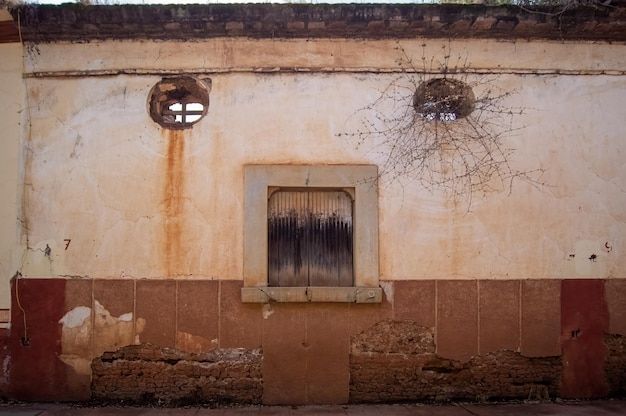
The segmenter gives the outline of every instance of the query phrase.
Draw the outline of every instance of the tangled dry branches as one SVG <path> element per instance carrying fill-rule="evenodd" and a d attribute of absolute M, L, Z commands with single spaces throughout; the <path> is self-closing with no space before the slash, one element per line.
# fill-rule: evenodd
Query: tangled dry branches
<path fill-rule="evenodd" d="M 383 156 L 379 179 L 412 183 L 416 182 L 426 189 L 443 189 L 449 197 L 471 203 L 473 197 L 504 189 L 511 191 L 514 180 L 522 180 L 539 186 L 540 170 L 524 171 L 516 169 L 510 162 L 515 151 L 504 143 L 504 138 L 516 132 L 513 122 L 515 116 L 523 113 L 523 109 L 506 107 L 505 101 L 513 92 L 502 92 L 497 89 L 497 75 L 469 77 L 465 70 L 467 61 L 459 57 L 454 65 L 450 65 L 450 53 L 445 54 L 444 62 L 437 64 L 423 55 L 421 68 L 417 68 L 399 44 L 398 49 L 402 54 L 401 64 L 407 69 L 382 90 L 378 98 L 359 112 L 364 115 L 361 128 L 355 132 L 344 134 L 354 139 L 358 145 L 368 144 Z M 432 88 L 424 93 L 424 85 L 440 87 L 439 92 Z M 473 91 L 479 91 L 478 95 L 474 97 Z"/>

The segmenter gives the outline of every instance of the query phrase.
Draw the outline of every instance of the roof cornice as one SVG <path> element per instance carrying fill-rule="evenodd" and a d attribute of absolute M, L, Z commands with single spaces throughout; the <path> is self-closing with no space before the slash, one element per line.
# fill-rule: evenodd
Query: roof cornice
<path fill-rule="evenodd" d="M 516 6 L 459 5 L 453 4 L 244 4 L 170 5 L 84 5 L 76 3 L 57 6 L 45 5 L 23 5 L 10 9 L 15 27 L 19 24 L 23 41 L 40 43 L 66 41 L 74 42 L 116 39 L 188 40 L 221 37 L 274 38 L 348 38 L 375 39 L 398 38 L 461 38 L 587 40 L 613 42 L 626 40 L 626 4 L 560 7 L 526 9 Z"/>

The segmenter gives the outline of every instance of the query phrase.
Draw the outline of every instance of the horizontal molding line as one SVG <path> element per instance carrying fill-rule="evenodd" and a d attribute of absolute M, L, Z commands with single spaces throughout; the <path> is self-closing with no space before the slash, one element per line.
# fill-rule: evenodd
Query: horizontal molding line
<path fill-rule="evenodd" d="M 70 78 L 93 77 L 104 77 L 126 75 L 163 76 L 182 75 L 203 75 L 236 73 L 241 74 L 268 74 L 303 73 L 363 73 L 386 74 L 418 74 L 433 75 L 442 74 L 442 71 L 422 71 L 413 69 L 389 68 L 360 68 L 308 67 L 242 67 L 238 68 L 213 68 L 178 70 L 123 69 L 109 70 L 89 70 L 39 71 L 27 72 L 23 73 L 23 78 Z M 551 69 L 493 69 L 469 68 L 461 71 L 447 73 L 451 75 L 473 74 L 478 75 L 535 75 L 539 76 L 550 75 L 579 76 L 596 76 L 600 75 L 613 76 L 626 76 L 626 70 L 573 70 Z"/>

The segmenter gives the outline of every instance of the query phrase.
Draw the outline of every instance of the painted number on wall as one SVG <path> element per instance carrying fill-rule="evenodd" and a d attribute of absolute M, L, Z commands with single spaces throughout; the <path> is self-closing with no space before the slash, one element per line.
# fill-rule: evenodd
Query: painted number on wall
<path fill-rule="evenodd" d="M 65 250 L 67 250 L 70 244 L 71 240 L 72 239 L 64 239 L 65 244 L 66 242 L 65 246 Z"/>

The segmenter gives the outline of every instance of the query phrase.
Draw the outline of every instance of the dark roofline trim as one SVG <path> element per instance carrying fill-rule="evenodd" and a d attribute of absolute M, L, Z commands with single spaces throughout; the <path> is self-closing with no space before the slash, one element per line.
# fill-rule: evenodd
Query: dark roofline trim
<path fill-rule="evenodd" d="M 23 5 L 9 10 L 17 23 L 19 13 L 23 40 L 27 42 L 89 41 L 93 40 L 126 39 L 184 40 L 223 37 L 272 38 L 353 38 L 357 39 L 416 38 L 466 38 L 588 40 L 614 42 L 626 42 L 626 2 L 621 1 L 610 6 L 581 6 L 560 11 L 554 8 L 537 8 L 532 11 L 509 5 L 502 6 L 440 4 L 226 4 L 192 5 L 102 5 L 84 6 L 79 3 L 56 6 L 48 5 Z"/>

